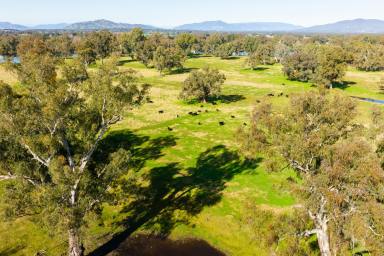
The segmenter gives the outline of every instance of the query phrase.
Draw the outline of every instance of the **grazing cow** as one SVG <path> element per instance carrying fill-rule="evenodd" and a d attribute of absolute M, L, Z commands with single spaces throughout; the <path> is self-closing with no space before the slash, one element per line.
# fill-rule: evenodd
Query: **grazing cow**
<path fill-rule="evenodd" d="M 177 118 L 179 118 L 180 117 L 177 113 Z"/>
<path fill-rule="evenodd" d="M 210 111 L 206 110 L 204 111 L 207 113 Z"/>
<path fill-rule="evenodd" d="M 150 104 L 155 103 L 151 100 L 149 100 L 148 103 L 152 103 Z"/>
<path fill-rule="evenodd" d="M 200 113 L 203 111 L 199 110 L 197 111 Z"/>
<path fill-rule="evenodd" d="M 233 114 L 231 117 L 232 118 L 236 118 Z"/>
<path fill-rule="evenodd" d="M 247 123 L 243 123 L 244 126 L 247 126 Z"/>
<path fill-rule="evenodd" d="M 258 100 L 255 102 L 259 103 L 262 101 Z"/>
<path fill-rule="evenodd" d="M 266 96 L 270 97 L 274 97 L 274 95 L 275 94 L 271 93 Z"/>
<path fill-rule="evenodd" d="M 281 84 L 284 86 L 287 84 L 283 83 Z"/>
<path fill-rule="evenodd" d="M 204 108 L 204 105 L 201 105 L 200 108 Z"/>
<path fill-rule="evenodd" d="M 165 111 L 161 110 L 157 112 L 160 114 L 163 114 L 164 112 Z"/>
<path fill-rule="evenodd" d="M 202 125 L 201 121 L 200 123 L 199 121 L 198 125 Z"/>
<path fill-rule="evenodd" d="M 281 93 L 277 96 L 279 97 L 283 96 L 283 93 Z"/>
<path fill-rule="evenodd" d="M 289 95 L 286 95 L 286 98 L 289 98 Z"/>
<path fill-rule="evenodd" d="M 169 127 L 168 126 L 168 131 L 173 131 L 173 128 Z"/>
<path fill-rule="evenodd" d="M 219 123 L 220 126 L 224 126 L 225 124 L 225 122 L 221 121 Z"/>
<path fill-rule="evenodd" d="M 212 102 L 212 105 L 217 105 L 217 103 L 216 102 Z"/>

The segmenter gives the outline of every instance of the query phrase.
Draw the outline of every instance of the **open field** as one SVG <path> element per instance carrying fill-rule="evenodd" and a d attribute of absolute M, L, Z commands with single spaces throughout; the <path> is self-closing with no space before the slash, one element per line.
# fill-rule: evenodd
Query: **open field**
<path fill-rule="evenodd" d="M 201 239 L 229 255 L 269 255 L 259 247 L 257 241 L 251 239 L 252 231 L 244 220 L 249 204 L 255 204 L 278 213 L 289 210 L 301 204 L 290 191 L 288 177 L 295 177 L 295 173 L 288 169 L 278 173 L 267 173 L 262 160 L 248 161 L 238 154 L 236 140 L 236 130 L 249 122 L 249 115 L 257 101 L 271 100 L 276 107 L 285 108 L 291 94 L 316 89 L 307 83 L 289 81 L 283 76 L 280 65 L 266 66 L 259 70 L 251 70 L 245 67 L 245 58 L 239 58 L 224 60 L 212 57 L 189 58 L 185 64 L 185 73 L 161 76 L 153 69 L 148 69 L 139 62 L 122 59 L 120 69 L 133 68 L 142 75 L 142 80 L 153 85 L 150 96 L 153 102 L 134 110 L 112 129 L 105 140 L 105 144 L 114 143 L 132 150 L 132 157 L 135 163 L 134 175 L 150 179 L 152 186 L 143 192 L 153 195 L 151 202 L 146 202 L 158 210 L 147 215 L 152 225 L 141 225 L 132 231 L 139 232 L 147 230 L 166 232 L 171 239 L 194 238 Z M 26 218 L 15 222 L 1 222 L 0 227 L 0 255 L 32 255 L 41 250 L 45 251 L 50 255 L 57 255 L 65 250 L 65 244 L 59 234 L 49 234 L 32 223 Z M 188 104 L 178 98 L 181 86 L 189 71 L 207 66 L 217 68 L 225 74 L 227 79 L 223 88 L 223 97 L 215 104 Z M 346 85 L 331 91 L 351 96 L 366 97 L 384 100 L 384 94 L 380 94 L 377 88 L 377 84 L 384 72 L 361 72 L 350 68 L 345 78 Z M 102 244 L 115 232 L 121 229 L 112 225 L 125 217 L 132 217 L 132 212 L 120 213 L 120 208 L 106 206 L 104 210 L 102 220 L 93 220 L 90 225 L 86 243 L 87 249 L 91 250 Z M 369 112 L 373 104 L 359 101 L 359 113 L 357 121 L 367 123 L 369 119 Z M 0 79 L 8 83 L 15 84 L 17 80 L 0 67 Z M 190 198 L 183 197 L 182 192 L 191 190 L 196 191 L 197 196 Z M 188 112 L 198 112 L 199 116 L 190 116 Z M 167 223 L 161 218 L 162 214 L 169 219 Z M 266 97 L 270 93 L 274 93 L 275 97 Z M 220 126 L 218 122 L 225 122 L 225 126 Z M 187 211 L 190 215 L 185 215 L 181 210 Z M 281 92 L 284 96 L 278 97 Z"/>

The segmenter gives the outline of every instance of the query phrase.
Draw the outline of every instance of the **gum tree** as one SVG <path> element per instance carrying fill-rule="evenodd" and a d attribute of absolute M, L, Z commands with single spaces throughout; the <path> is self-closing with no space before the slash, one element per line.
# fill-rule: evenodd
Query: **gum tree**
<path fill-rule="evenodd" d="M 68 64 L 62 70 L 62 78 L 57 78 L 55 72 L 51 72 L 49 77 L 42 70 L 55 70 L 54 61 L 47 61 L 50 57 L 46 55 L 33 55 L 31 59 L 25 58 L 19 71 L 34 75 L 24 82 L 25 91 L 20 93 L 4 83 L 0 84 L 0 114 L 2 121 L 0 125 L 0 179 L 6 182 L 6 190 L 3 200 L 7 208 L 7 217 L 18 217 L 28 215 L 38 215 L 40 220 L 47 220 L 52 227 L 61 227 L 68 235 L 68 256 L 81 256 L 84 252 L 81 231 L 88 215 L 92 213 L 100 213 L 101 204 L 108 200 L 108 189 L 122 172 L 127 170 L 124 163 L 128 161 L 129 153 L 122 150 L 110 156 L 109 163 L 99 163 L 92 158 L 101 141 L 112 125 L 120 121 L 128 110 L 144 101 L 148 90 L 148 85 L 140 85 L 133 71 L 122 73 L 118 72 L 115 60 L 107 61 L 95 72 L 89 75 L 81 62 Z M 43 66 L 33 70 L 27 62 L 35 58 L 40 59 Z"/>
<path fill-rule="evenodd" d="M 208 98 L 214 96 L 219 96 L 221 91 L 221 87 L 223 83 L 224 83 L 226 79 L 225 75 L 221 73 L 218 70 L 207 67 L 200 71 L 193 71 L 185 81 L 180 95 L 181 99 L 188 99 L 195 98 L 203 102 L 207 102 Z"/>
<path fill-rule="evenodd" d="M 301 233 L 302 236 L 316 235 L 320 251 L 322 256 L 343 255 L 362 246 L 366 249 L 373 252 L 383 246 L 383 233 L 382 216 L 384 208 L 382 203 L 384 174 L 381 166 L 380 157 L 376 152 L 371 142 L 361 137 L 358 132 L 354 130 L 355 105 L 352 100 L 339 96 L 326 95 L 312 92 L 292 97 L 291 102 L 286 111 L 280 112 L 273 111 L 271 104 L 265 103 L 258 106 L 253 113 L 250 128 L 240 130 L 240 137 L 244 151 L 252 154 L 265 152 L 268 157 L 280 163 L 287 163 L 299 176 L 302 180 L 298 190 L 308 216 L 314 228 Z"/>

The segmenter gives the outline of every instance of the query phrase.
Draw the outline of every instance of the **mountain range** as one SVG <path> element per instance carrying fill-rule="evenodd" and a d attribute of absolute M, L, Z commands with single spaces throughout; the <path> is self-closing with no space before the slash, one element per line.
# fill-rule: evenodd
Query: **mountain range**
<path fill-rule="evenodd" d="M 221 21 L 208 21 L 197 23 L 185 24 L 172 29 L 176 31 L 205 31 L 210 32 L 214 31 L 221 32 L 259 32 L 263 33 L 272 32 L 284 32 L 308 34 L 318 33 L 337 34 L 384 34 L 384 21 L 375 19 L 356 19 L 354 20 L 346 20 L 328 24 L 309 27 L 303 27 L 287 23 L 273 22 L 234 23 L 228 23 Z M 129 30 L 135 27 L 139 27 L 145 30 L 162 30 L 162 28 L 158 28 L 150 25 L 140 24 L 118 23 L 103 19 L 98 20 L 81 22 L 70 24 L 65 23 L 53 24 L 44 24 L 30 27 L 22 25 L 14 24 L 7 22 L 0 22 L 0 30 L 18 30 L 22 31 L 29 30 L 73 30 L 77 31 L 86 30 L 94 30 L 107 29 L 115 31 L 122 31 Z"/>
<path fill-rule="evenodd" d="M 287 32 L 301 29 L 303 27 L 290 24 L 286 23 L 270 22 L 265 22 L 243 23 L 226 23 L 222 21 L 206 21 L 206 22 L 187 24 L 179 26 L 174 28 L 176 30 L 180 30 L 203 31 L 209 31 L 232 32 L 283 32 L 287 31 Z"/>

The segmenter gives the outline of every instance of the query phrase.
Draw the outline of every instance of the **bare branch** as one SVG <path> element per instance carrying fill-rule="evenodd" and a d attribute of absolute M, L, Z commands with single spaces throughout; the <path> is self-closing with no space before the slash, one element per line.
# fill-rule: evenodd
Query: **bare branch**
<path fill-rule="evenodd" d="M 42 164 L 47 167 L 49 167 L 50 162 L 51 158 L 51 157 L 47 159 L 43 159 L 43 158 L 39 156 L 34 152 L 32 150 L 27 144 L 23 143 L 24 148 L 26 148 L 28 152 L 32 155 L 34 160 L 36 160 Z"/>
<path fill-rule="evenodd" d="M 80 162 L 80 166 L 79 168 L 81 174 L 83 172 L 91 157 L 96 149 L 98 144 L 105 134 L 111 125 L 115 124 L 116 123 L 121 120 L 121 117 L 119 116 L 114 116 L 105 124 L 101 127 L 97 137 L 95 141 L 88 152 L 84 155 Z"/>

